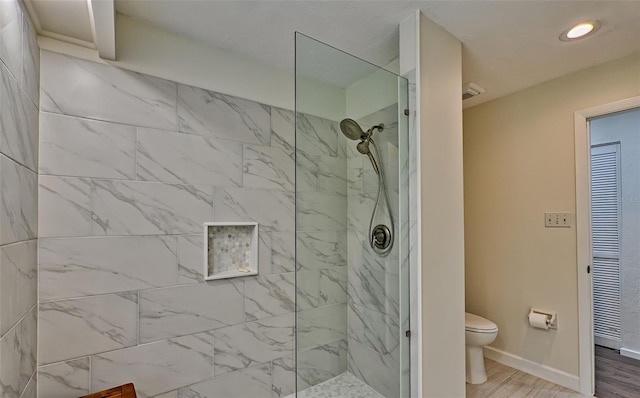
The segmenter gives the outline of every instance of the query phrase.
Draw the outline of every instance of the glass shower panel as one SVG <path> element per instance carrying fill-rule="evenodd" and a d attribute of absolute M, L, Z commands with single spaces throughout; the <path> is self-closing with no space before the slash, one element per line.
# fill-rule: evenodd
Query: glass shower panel
<path fill-rule="evenodd" d="M 406 80 L 393 73 L 303 35 L 296 34 L 296 331 L 296 368 L 298 397 L 343 396 L 409 397 L 409 361 L 408 218 L 408 121 L 404 111 L 407 107 L 408 86 Z"/>

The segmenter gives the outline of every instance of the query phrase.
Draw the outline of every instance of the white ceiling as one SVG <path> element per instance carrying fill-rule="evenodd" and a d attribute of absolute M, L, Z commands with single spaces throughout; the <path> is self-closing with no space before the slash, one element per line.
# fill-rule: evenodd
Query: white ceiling
<path fill-rule="evenodd" d="M 371 1 L 267 0 L 260 1 L 168 0 L 116 0 L 117 11 L 153 25 L 187 36 L 212 46 L 227 49 L 265 64 L 290 71 L 294 69 L 294 32 L 298 31 L 379 65 L 386 65 L 398 56 L 398 23 L 419 8 L 429 17 L 463 42 L 463 80 L 475 82 L 486 88 L 486 92 L 465 102 L 465 106 L 472 106 L 581 69 L 640 51 L 640 1 L 526 0 Z M 599 19 L 603 25 L 600 31 L 588 38 L 569 43 L 557 40 L 560 33 L 575 23 L 589 19 Z"/>

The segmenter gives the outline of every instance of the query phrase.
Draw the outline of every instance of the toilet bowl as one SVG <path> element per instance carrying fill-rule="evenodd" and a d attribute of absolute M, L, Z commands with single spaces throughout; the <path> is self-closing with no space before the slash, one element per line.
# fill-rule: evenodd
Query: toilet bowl
<path fill-rule="evenodd" d="M 465 313 L 465 333 L 466 355 L 466 382 L 472 384 L 479 384 L 484 383 L 487 379 L 484 362 L 483 347 L 492 343 L 497 336 L 498 328 L 496 324 L 482 317 L 469 313 Z"/>

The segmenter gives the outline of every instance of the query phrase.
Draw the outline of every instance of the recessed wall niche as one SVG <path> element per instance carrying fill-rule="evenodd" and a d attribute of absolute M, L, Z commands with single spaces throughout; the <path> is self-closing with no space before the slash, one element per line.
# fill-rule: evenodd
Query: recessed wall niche
<path fill-rule="evenodd" d="M 212 222 L 204 224 L 205 232 L 205 262 L 204 272 L 205 280 L 212 280 L 254 275 L 258 275 L 258 222 Z"/>

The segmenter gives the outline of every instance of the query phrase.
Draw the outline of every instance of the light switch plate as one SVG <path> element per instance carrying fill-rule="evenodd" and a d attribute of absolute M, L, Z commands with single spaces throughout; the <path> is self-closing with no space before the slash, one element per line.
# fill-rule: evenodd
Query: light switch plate
<path fill-rule="evenodd" d="M 571 213 L 562 212 L 564 213 L 547 212 L 549 213 L 545 213 L 545 227 L 551 227 L 570 228 L 572 224 L 572 220 Z"/>

